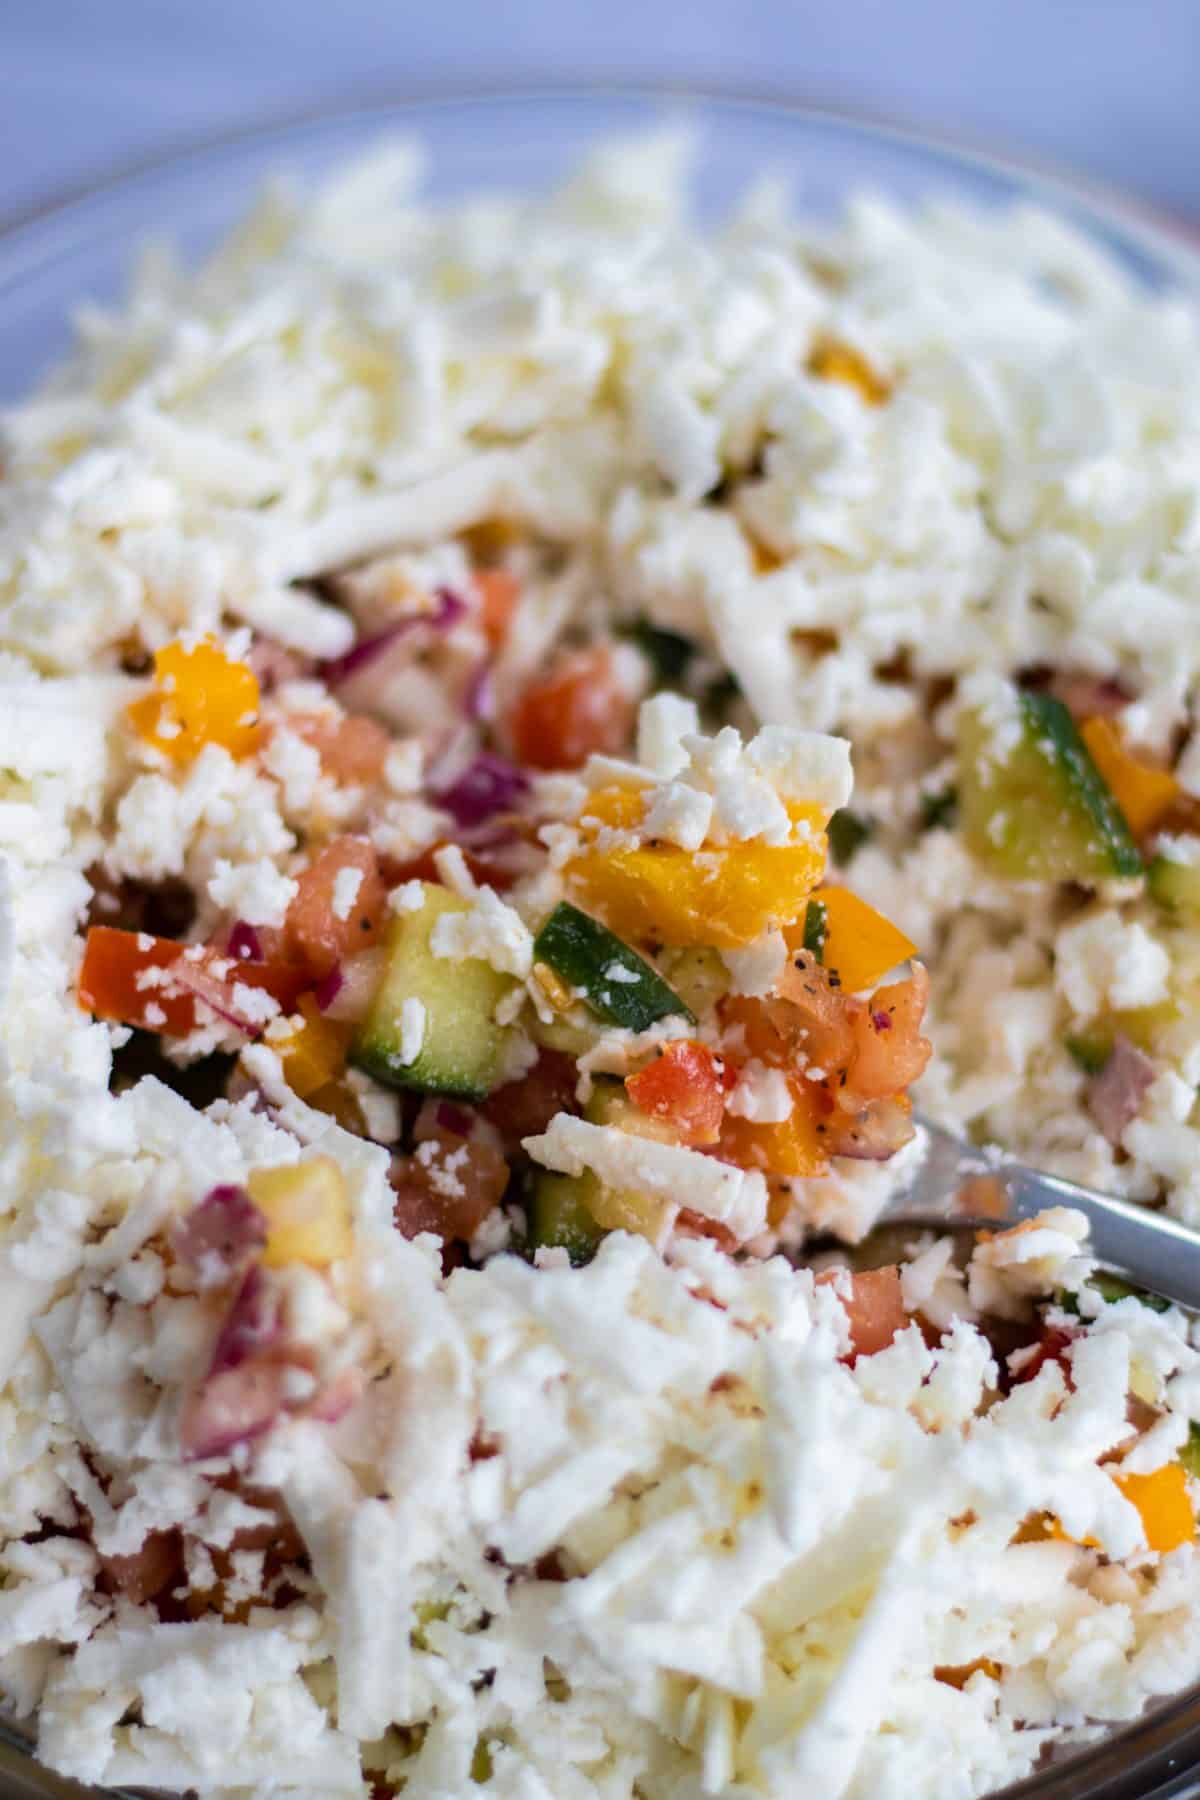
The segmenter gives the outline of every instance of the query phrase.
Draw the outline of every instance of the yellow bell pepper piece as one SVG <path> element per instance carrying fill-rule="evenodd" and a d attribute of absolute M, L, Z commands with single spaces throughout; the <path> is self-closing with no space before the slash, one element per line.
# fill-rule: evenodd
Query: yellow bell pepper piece
<path fill-rule="evenodd" d="M 1110 719 L 1095 716 L 1082 723 L 1080 733 L 1096 767 L 1111 791 L 1133 834 L 1139 837 L 1152 830 L 1164 817 L 1180 794 L 1179 784 L 1170 772 L 1139 760 L 1126 750 L 1116 727 Z"/>
<path fill-rule="evenodd" d="M 809 372 L 820 379 L 835 381 L 854 387 L 867 405 L 879 405 L 886 401 L 891 391 L 887 382 L 877 375 L 863 356 L 854 348 L 840 341 L 829 340 L 816 347 L 810 356 L 808 366 Z"/>
<path fill-rule="evenodd" d="M 1196 1519 L 1187 1485 L 1187 1477 L 1182 1465 L 1176 1462 L 1167 1464 L 1147 1475 L 1133 1473 L 1114 1476 L 1115 1484 L 1127 1500 L 1136 1507 L 1141 1517 L 1148 1545 L 1152 1551 L 1166 1552 L 1192 1541 L 1196 1534 Z"/>
<path fill-rule="evenodd" d="M 327 1019 L 320 1012 L 312 996 L 306 994 L 299 1000 L 298 1009 L 303 1025 L 282 1041 L 272 1040 L 272 1046 L 280 1056 L 285 1080 L 299 1098 L 306 1099 L 337 1079 L 343 1071 L 354 1027 L 346 1023 Z"/>
<path fill-rule="evenodd" d="M 824 967 L 837 973 L 844 991 L 854 993 L 875 986 L 890 970 L 916 953 L 916 946 L 895 925 L 845 887 L 819 888 L 812 898 L 825 906 L 826 930 L 823 953 Z M 803 948 L 803 924 L 784 932 L 790 949 L 796 950 Z"/>
<path fill-rule="evenodd" d="M 298 1261 L 320 1268 L 349 1256 L 353 1245 L 351 1207 L 342 1170 L 332 1158 L 318 1155 L 290 1165 L 254 1170 L 247 1179 L 247 1192 L 267 1220 L 268 1234 L 261 1261 L 268 1267 L 279 1267 Z"/>
<path fill-rule="evenodd" d="M 826 858 L 823 814 L 816 808 L 790 808 L 794 822 L 811 826 L 810 841 L 776 847 L 753 841 L 707 846 L 694 853 L 660 841 L 627 846 L 604 841 L 603 829 L 628 830 L 639 825 L 645 806 L 645 795 L 637 789 L 604 789 L 591 796 L 579 818 L 581 828 L 594 841 L 566 866 L 566 879 L 583 903 L 594 908 L 615 933 L 631 939 L 678 946 L 742 947 L 770 928 L 794 922 L 823 872 Z"/>
<path fill-rule="evenodd" d="M 219 645 L 207 638 L 190 646 L 178 639 L 155 653 L 155 675 L 153 691 L 129 705 L 128 719 L 141 737 L 174 761 L 190 761 L 209 743 L 219 744 L 237 759 L 253 753 L 262 738 L 258 715 L 260 692 L 257 677 L 247 664 L 230 659 Z"/>

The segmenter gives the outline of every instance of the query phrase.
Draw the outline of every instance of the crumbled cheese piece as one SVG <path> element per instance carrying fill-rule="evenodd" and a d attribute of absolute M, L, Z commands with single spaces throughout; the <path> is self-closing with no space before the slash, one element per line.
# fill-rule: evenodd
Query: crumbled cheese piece
<path fill-rule="evenodd" d="M 465 899 L 474 899 L 479 890 L 460 847 L 454 844 L 440 845 L 434 854 L 434 863 L 440 878 L 450 890 Z"/>
<path fill-rule="evenodd" d="M 760 998 L 771 992 L 786 966 L 788 955 L 787 946 L 781 931 L 771 930 L 743 948 L 722 950 L 719 954 L 731 977 L 734 993 Z"/>
<path fill-rule="evenodd" d="M 425 903 L 425 890 L 422 881 L 414 879 L 406 882 L 391 891 L 388 896 L 389 910 L 399 914 L 409 914 L 421 911 Z"/>
<path fill-rule="evenodd" d="M 788 1119 L 794 1108 L 794 1096 L 787 1078 L 781 1070 L 768 1067 L 752 1057 L 741 1067 L 737 1084 L 726 1098 L 726 1112 L 760 1123 L 777 1123 Z"/>
<path fill-rule="evenodd" d="M 264 857 L 239 865 L 219 856 L 207 885 L 208 898 L 225 913 L 252 926 L 277 928 L 282 926 L 290 903 L 298 889 L 298 883 L 281 872 L 272 861 Z"/>
<path fill-rule="evenodd" d="M 648 840 L 661 839 L 690 851 L 699 850 L 708 835 L 714 814 L 713 798 L 681 782 L 669 781 L 652 790 L 652 796 L 641 824 L 641 832 Z"/>
<path fill-rule="evenodd" d="M 423 1002 L 415 996 L 406 996 L 402 1003 L 400 1017 L 400 1032 L 399 1057 L 402 1064 L 410 1065 L 416 1061 L 424 1042 L 427 1023 L 427 1013 Z"/>
<path fill-rule="evenodd" d="M 639 711 L 637 738 L 637 761 L 656 780 L 669 780 L 687 768 L 689 757 L 684 745 L 685 737 L 699 733 L 699 715 L 695 702 L 665 691 L 644 701 Z"/>
<path fill-rule="evenodd" d="M 529 975 L 532 968 L 533 937 L 518 912 L 500 899 L 490 887 L 477 888 L 471 909 L 460 912 L 446 912 L 437 920 L 430 938 L 431 949 L 436 957 L 454 960 L 472 957 L 488 962 L 498 972 L 512 975 L 522 980 Z"/>
<path fill-rule="evenodd" d="M 360 868 L 345 865 L 337 871 L 334 882 L 331 907 L 334 917 L 343 922 L 349 919 L 364 879 L 364 871 Z"/>
<path fill-rule="evenodd" d="M 566 1174 L 579 1175 L 589 1168 L 612 1188 L 643 1190 L 698 1212 L 728 1226 L 740 1238 L 750 1238 L 765 1225 L 767 1188 L 760 1173 L 736 1168 L 686 1148 L 634 1136 L 612 1126 L 599 1126 L 560 1112 L 551 1121 L 544 1134 L 523 1140 L 523 1148 L 537 1163 Z"/>
<path fill-rule="evenodd" d="M 1089 1019 L 1108 1005 L 1118 1009 L 1152 1005 L 1166 997 L 1170 960 L 1167 952 L 1138 921 L 1126 924 L 1117 912 L 1105 909 L 1061 930 L 1056 940 L 1055 982 L 1077 1016 Z"/>

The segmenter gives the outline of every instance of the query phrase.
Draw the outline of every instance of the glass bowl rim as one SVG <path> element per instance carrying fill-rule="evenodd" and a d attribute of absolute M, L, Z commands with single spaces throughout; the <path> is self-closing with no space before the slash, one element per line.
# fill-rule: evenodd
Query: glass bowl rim
<path fill-rule="evenodd" d="M 711 117 L 766 116 L 868 140 L 878 146 L 924 153 L 954 169 L 1007 181 L 1017 197 L 1069 209 L 1072 223 L 1085 234 L 1101 226 L 1156 265 L 1180 288 L 1200 295 L 1200 237 L 1152 201 L 1049 160 L 998 149 L 950 131 L 928 130 L 899 118 L 766 86 L 712 85 L 704 82 L 628 80 L 618 75 L 591 80 L 523 79 L 369 88 L 326 102 L 270 112 L 218 131 L 189 133 L 151 153 L 116 161 L 96 178 L 66 183 L 43 199 L 0 216 L 0 299 L 62 247 L 61 233 L 86 220 L 91 208 L 231 156 L 281 149 L 323 130 L 369 131 L 411 125 L 446 111 L 578 102 L 583 105 L 634 104 Z M 1092 1800 L 1187 1800 L 1200 1795 L 1200 1685 L 1163 1698 L 1136 1720 L 1111 1724 L 1097 1743 L 995 1792 L 994 1800 L 1076 1800 L 1083 1779 Z M 0 1715 L 0 1739 L 36 1764 L 30 1735 Z M 1172 1735 L 1172 1721 L 1190 1711 L 1194 1716 L 1181 1735 Z M 96 1789 L 97 1796 L 119 1800 L 125 1789 Z M 1115 1754 L 1121 1759 L 1117 1768 L 1099 1766 Z"/>

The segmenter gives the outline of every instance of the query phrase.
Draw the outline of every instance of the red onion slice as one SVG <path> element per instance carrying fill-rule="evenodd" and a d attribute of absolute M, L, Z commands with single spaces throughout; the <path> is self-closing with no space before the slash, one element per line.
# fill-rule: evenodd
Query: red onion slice
<path fill-rule="evenodd" d="M 260 936 L 256 929 L 245 921 L 240 920 L 235 923 L 230 932 L 227 945 L 228 954 L 238 961 L 248 961 L 261 963 L 265 960 Z"/>
<path fill-rule="evenodd" d="M 179 1222 L 171 1236 L 172 1248 L 177 1258 L 193 1270 L 201 1287 L 221 1285 L 264 1246 L 267 1236 L 266 1220 L 243 1187 L 232 1184 L 222 1184 L 215 1187 Z"/>
<path fill-rule="evenodd" d="M 826 1132 L 823 1138 L 823 1148 L 830 1155 L 853 1160 L 885 1161 L 913 1138 L 914 1132 L 910 1109 L 895 1099 L 882 1099 L 870 1102 L 856 1114 L 832 1114 L 825 1122 Z"/>
<path fill-rule="evenodd" d="M 228 976 L 216 974 L 209 958 L 192 959 L 186 953 L 169 965 L 167 972 L 172 983 L 205 1004 L 220 1019 L 248 1037 L 257 1036 L 262 1029 L 263 1020 L 249 1015 L 238 1007 L 235 994 L 236 966 L 230 962 Z"/>
<path fill-rule="evenodd" d="M 381 631 L 358 641 L 345 655 L 320 664 L 320 673 L 331 690 L 360 672 L 394 644 L 416 632 L 424 630 L 440 635 L 452 628 L 467 612 L 466 602 L 446 588 L 439 588 L 435 594 L 435 608 L 431 611 L 410 614 Z"/>
<path fill-rule="evenodd" d="M 247 1272 L 223 1324 L 214 1348 L 208 1374 L 210 1378 L 236 1368 L 276 1348 L 282 1341 L 283 1329 L 277 1292 L 268 1282 L 259 1265 L 255 1264 Z"/>
<path fill-rule="evenodd" d="M 1156 1075 L 1153 1062 L 1124 1035 L 1117 1034 L 1111 1053 L 1100 1072 L 1091 1078 L 1086 1087 L 1086 1105 L 1092 1117 L 1107 1140 L 1115 1146 L 1119 1143 L 1125 1129 L 1138 1114 L 1143 1100 Z"/>
<path fill-rule="evenodd" d="M 284 1409 L 289 1383 L 289 1367 L 281 1362 L 255 1361 L 211 1375 L 189 1396 L 179 1422 L 183 1459 L 190 1461 L 222 1455 L 269 1430 Z"/>
<path fill-rule="evenodd" d="M 513 810 L 531 789 L 525 772 L 494 752 L 483 751 L 450 783 L 433 794 L 436 803 L 450 812 L 459 826 L 465 829 L 478 825 L 498 812 Z"/>
<path fill-rule="evenodd" d="M 382 949 L 371 949 L 349 958 L 330 973 L 313 993 L 318 1007 L 325 1016 L 335 1021 L 356 1022 L 366 1013 L 382 978 L 385 958 Z"/>

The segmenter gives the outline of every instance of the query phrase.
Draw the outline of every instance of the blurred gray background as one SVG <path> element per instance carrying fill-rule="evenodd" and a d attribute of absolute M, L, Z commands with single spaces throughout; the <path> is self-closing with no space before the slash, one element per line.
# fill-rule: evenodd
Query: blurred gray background
<path fill-rule="evenodd" d="M 1200 224 L 1200 0 L 750 0 L 348 0 L 0 0 L 0 216 L 20 211 L 129 161 L 208 133 L 312 105 L 382 92 L 499 81 L 619 77 L 768 90 L 875 113 L 1079 170 Z"/>

